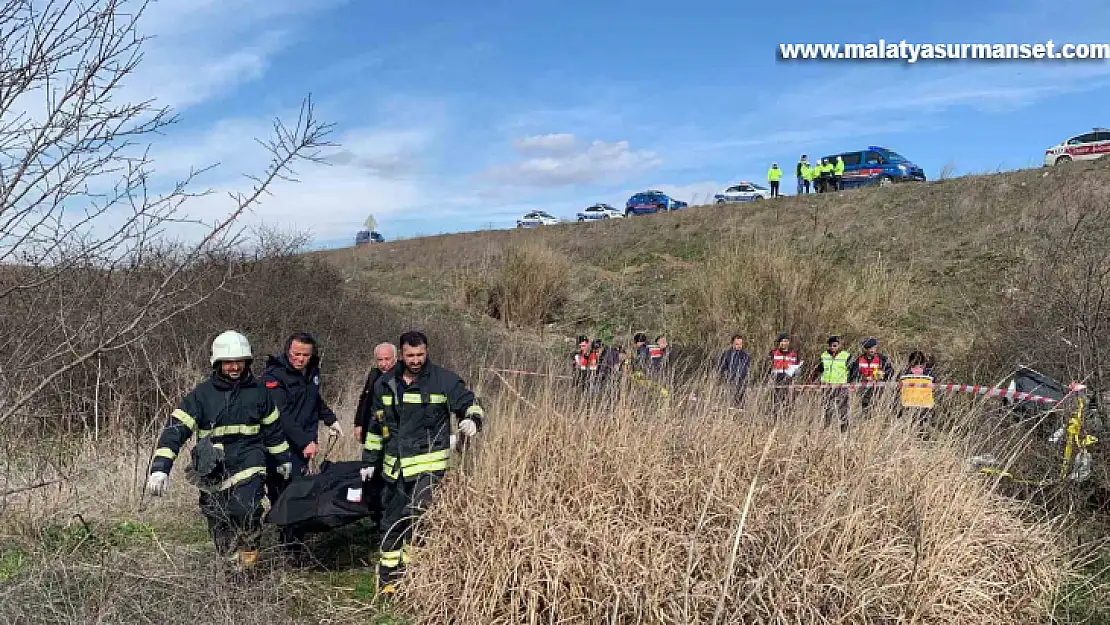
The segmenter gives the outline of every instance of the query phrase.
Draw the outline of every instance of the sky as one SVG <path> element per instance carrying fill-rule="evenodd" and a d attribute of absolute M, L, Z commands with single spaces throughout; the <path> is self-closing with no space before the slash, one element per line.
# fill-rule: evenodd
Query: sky
<path fill-rule="evenodd" d="M 779 44 L 889 41 L 995 43 L 1089 43 L 1110 41 L 1110 2 L 1099 0 L 876 3 L 861 11 L 800 12 L 789 3 L 538 0 L 534 2 L 410 0 L 155 0 L 140 25 L 151 37 L 140 69 L 123 85 L 123 98 L 153 98 L 176 111 L 181 121 L 151 142 L 150 151 L 163 184 L 210 165 L 198 183 L 215 191 L 247 190 L 251 183 L 245 176 L 265 168 L 268 155 L 253 139 L 266 137 L 275 118 L 294 118 L 303 98 L 311 93 L 319 117 L 335 125 L 323 163 L 297 166 L 297 182 L 278 183 L 245 220 L 312 234 L 315 247 L 348 246 L 369 214 L 387 239 L 516 225 L 514 220 L 532 208 L 569 218 L 593 202 L 622 206 L 633 192 L 655 187 L 691 203 L 740 180 L 763 181 L 773 160 L 789 172 L 784 190 L 793 193 L 792 168 L 801 153 L 812 155 L 879 145 L 894 149 L 935 176 L 946 166 L 962 174 L 1040 166 L 1045 148 L 1096 126 L 1110 127 L 1110 61 L 1038 61 L 782 61 L 777 54 Z M 226 194 L 216 193 L 187 203 L 189 216 L 211 219 L 230 208 Z"/>

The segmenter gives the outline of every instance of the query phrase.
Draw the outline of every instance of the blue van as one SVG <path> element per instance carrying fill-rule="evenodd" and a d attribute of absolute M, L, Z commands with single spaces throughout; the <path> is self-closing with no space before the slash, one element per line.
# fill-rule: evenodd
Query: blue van
<path fill-rule="evenodd" d="M 834 165 L 838 156 L 843 159 L 845 167 L 840 186 L 845 189 L 849 188 L 872 185 L 887 186 L 896 182 L 926 181 L 924 170 L 896 152 L 879 146 L 869 146 L 867 149 L 823 156 Z"/>
<path fill-rule="evenodd" d="M 365 230 L 361 230 L 356 233 L 355 242 L 356 246 L 371 243 L 379 243 L 384 242 L 384 237 L 379 233 L 375 231 Z"/>

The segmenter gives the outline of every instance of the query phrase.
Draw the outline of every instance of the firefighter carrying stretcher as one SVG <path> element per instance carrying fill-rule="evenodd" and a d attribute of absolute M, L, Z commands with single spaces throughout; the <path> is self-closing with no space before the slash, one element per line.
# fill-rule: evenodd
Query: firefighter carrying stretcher
<path fill-rule="evenodd" d="M 173 412 L 158 441 L 146 487 L 151 496 L 161 496 L 167 492 L 169 474 L 182 447 L 195 433 L 197 437 L 191 464 L 186 470 L 187 479 L 200 489 L 200 509 L 206 520 L 217 552 L 242 569 L 251 568 L 259 559 L 258 543 L 261 531 L 263 484 L 266 472 L 266 455 L 274 456 L 276 471 L 288 480 L 292 469 L 289 446 L 279 425 L 279 412 L 263 384 L 251 373 L 252 353 L 248 339 L 236 331 L 227 331 L 216 337 L 211 346 L 212 375 L 184 398 Z"/>
<path fill-rule="evenodd" d="M 383 373 L 375 383 L 372 402 L 373 417 L 368 424 L 362 458 L 369 466 L 362 470 L 363 481 L 370 480 L 379 465 L 385 483 L 382 493 L 382 540 L 378 570 L 380 591 L 384 594 L 392 594 L 409 558 L 413 524 L 431 500 L 435 489 L 447 471 L 451 442 L 450 418 L 453 413 L 458 420 L 458 430 L 464 442 L 482 429 L 484 412 L 474 394 L 458 375 L 428 361 L 428 339 L 422 332 L 410 331 L 400 336 L 401 358 L 391 371 Z"/>

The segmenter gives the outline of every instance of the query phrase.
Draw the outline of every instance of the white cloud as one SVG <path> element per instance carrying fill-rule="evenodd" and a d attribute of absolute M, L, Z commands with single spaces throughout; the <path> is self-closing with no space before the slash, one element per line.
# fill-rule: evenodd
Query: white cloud
<path fill-rule="evenodd" d="M 120 100 L 141 101 L 156 98 L 156 104 L 181 109 L 218 97 L 244 83 L 259 79 L 268 71 L 272 57 L 295 41 L 297 31 L 307 25 L 310 16 L 341 4 L 344 0 L 317 0 L 311 3 L 294 0 L 160 0 L 150 3 L 139 20 L 139 33 L 150 38 L 143 45 L 143 61 L 121 86 Z"/>
<path fill-rule="evenodd" d="M 531 137 L 516 142 L 519 150 L 526 154 L 543 145 L 548 153 L 507 165 L 495 166 L 486 172 L 487 177 L 497 182 L 516 186 L 553 187 L 598 182 L 617 183 L 658 166 L 663 161 L 656 153 L 646 150 L 632 150 L 628 141 L 607 142 L 597 139 L 584 148 L 566 149 L 568 142 L 574 143 L 574 135 L 547 135 L 543 138 Z M 558 149 L 552 154 L 552 147 Z"/>
<path fill-rule="evenodd" d="M 532 153 L 554 155 L 560 155 L 572 152 L 579 146 L 575 135 L 567 133 L 553 133 L 549 134 L 527 136 L 513 142 L 516 149 L 522 153 Z"/>

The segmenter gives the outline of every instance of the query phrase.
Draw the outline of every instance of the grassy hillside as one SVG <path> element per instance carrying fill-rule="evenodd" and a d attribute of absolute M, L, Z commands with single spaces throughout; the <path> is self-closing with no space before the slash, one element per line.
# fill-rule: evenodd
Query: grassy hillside
<path fill-rule="evenodd" d="M 733 332 L 744 332 L 758 352 L 765 350 L 779 331 L 793 332 L 805 351 L 819 350 L 827 333 L 845 334 L 850 341 L 873 334 L 884 339 L 886 348 L 902 354 L 919 345 L 935 354 L 942 366 L 966 375 L 1012 365 L 1015 360 L 1037 354 L 1000 354 L 993 344 L 1018 305 L 1014 298 L 1031 266 L 1040 263 L 1046 242 L 1068 233 L 1082 213 L 1104 208 L 1110 180 L 1110 161 L 1053 168 L 850 191 L 736 205 L 695 207 L 679 212 L 589 224 L 570 224 L 525 231 L 498 231 L 445 235 L 325 253 L 360 288 L 390 296 L 397 301 L 487 312 L 485 292 L 503 271 L 506 256 L 545 253 L 560 263 L 544 262 L 507 281 L 564 279 L 565 297 L 550 313 L 551 329 L 563 336 L 611 331 L 624 340 L 633 331 L 669 332 L 675 341 L 692 346 L 721 346 Z"/>
<path fill-rule="evenodd" d="M 863 336 L 876 334 L 896 357 L 922 346 L 936 357 L 945 378 L 987 381 L 1020 361 L 1102 388 L 1110 316 L 1110 165 L 1103 162 L 739 205 L 695 207 L 677 213 L 532 230 L 457 234 L 239 263 L 198 268 L 197 292 L 214 291 L 204 305 L 172 319 L 133 350 L 75 370 L 0 432 L 0 624 L 177 622 L 252 623 L 781 622 L 1110 623 L 1103 518 L 1087 506 L 1087 486 L 1052 485 L 1016 499 L 1007 485 L 966 470 L 972 454 L 1037 455 L 1054 471 L 1058 454 L 1032 429 L 998 418 L 997 403 L 943 399 L 941 425 L 924 438 L 886 403 L 845 436 L 823 426 L 819 396 L 807 395 L 779 419 L 769 417 L 768 394 L 754 390 L 743 406 L 733 406 L 711 376 L 674 381 L 668 401 L 635 384 L 587 402 L 552 377 L 502 378 L 488 366 L 555 367 L 580 332 L 626 342 L 634 331 L 669 332 L 688 363 L 701 363 L 738 331 L 759 354 L 779 331 L 792 332 L 811 363 L 827 333 L 842 334 L 853 348 Z M 348 427 L 373 344 L 414 326 L 429 331 L 433 357 L 475 381 L 490 415 L 488 428 L 425 519 L 426 542 L 415 552 L 409 585 L 393 607 L 374 595 L 375 538 L 358 526 L 315 540 L 316 567 L 288 567 L 273 556 L 274 531 L 267 533 L 266 567 L 246 580 L 217 566 L 182 465 L 174 470 L 169 497 L 153 501 L 141 491 L 156 435 L 180 396 L 203 374 L 210 337 L 225 326 L 242 326 L 261 353 L 277 350 L 287 332 L 310 328 L 324 341 L 324 391 Z M 331 457 L 353 459 L 360 453 L 349 435 Z M 1101 442 L 1094 470 L 1106 481 Z"/>

